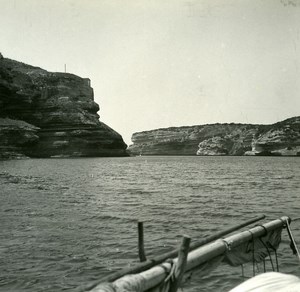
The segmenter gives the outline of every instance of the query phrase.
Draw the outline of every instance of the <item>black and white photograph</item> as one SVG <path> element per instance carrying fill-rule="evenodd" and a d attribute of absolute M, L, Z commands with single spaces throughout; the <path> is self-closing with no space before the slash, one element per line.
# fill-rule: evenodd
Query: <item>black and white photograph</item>
<path fill-rule="evenodd" d="M 300 0 L 0 0 L 0 292 L 265 292 L 300 292 Z"/>

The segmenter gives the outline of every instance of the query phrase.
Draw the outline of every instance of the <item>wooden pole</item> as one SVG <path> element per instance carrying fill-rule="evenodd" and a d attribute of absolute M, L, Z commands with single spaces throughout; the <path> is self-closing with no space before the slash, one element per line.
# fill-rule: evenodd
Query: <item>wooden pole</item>
<path fill-rule="evenodd" d="M 140 262 L 144 262 L 146 261 L 146 257 L 144 247 L 144 237 L 143 226 L 143 222 L 138 222 L 138 250 L 140 261 Z"/>
<path fill-rule="evenodd" d="M 144 261 L 146 262 L 139 263 L 134 266 L 127 268 L 125 268 L 107 276 L 95 281 L 88 284 L 84 287 L 79 287 L 75 292 L 81 292 L 90 290 L 95 287 L 100 283 L 107 282 L 112 282 L 121 277 L 128 274 L 135 274 L 149 269 L 154 266 L 162 263 L 168 259 L 176 257 L 178 253 L 178 249 L 169 252 L 161 255 L 154 258 L 154 259 Z M 225 235 L 233 232 L 244 227 L 254 223 L 265 218 L 265 214 L 254 218 L 237 225 L 224 230 L 213 235 L 207 237 L 197 242 L 192 243 L 189 250 L 193 250 L 201 246 L 220 238 Z"/>
<path fill-rule="evenodd" d="M 178 253 L 178 259 L 174 273 L 174 281 L 171 281 L 169 292 L 176 292 L 181 283 L 185 270 L 187 262 L 187 258 L 189 251 L 189 249 L 191 238 L 187 236 L 184 236 Z"/>
<path fill-rule="evenodd" d="M 232 235 L 224 239 L 220 239 L 216 241 L 192 251 L 188 255 L 185 271 L 190 271 L 196 268 L 210 260 L 224 254 L 228 250 L 229 246 L 233 248 L 251 240 L 265 235 L 267 229 L 268 232 L 277 229 L 285 225 L 285 221 L 289 218 L 285 216 L 267 223 L 261 226 L 257 226 L 237 234 Z M 134 275 L 130 275 L 130 283 L 140 283 L 142 278 L 143 285 L 142 283 L 143 289 L 140 291 L 147 291 L 161 284 L 166 278 L 166 273 L 171 272 L 171 263 L 165 262 L 163 264 L 155 266 L 150 269 Z M 114 284 L 122 291 L 127 284 L 122 278 L 115 280 Z M 97 289 L 91 291 L 105 292 L 106 290 L 95 288 Z M 176 265 L 179 259 L 175 258 L 174 262 Z"/>

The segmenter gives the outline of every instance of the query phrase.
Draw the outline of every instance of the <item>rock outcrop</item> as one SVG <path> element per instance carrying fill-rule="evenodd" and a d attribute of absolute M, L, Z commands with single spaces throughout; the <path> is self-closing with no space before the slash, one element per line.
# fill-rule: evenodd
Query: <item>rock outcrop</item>
<path fill-rule="evenodd" d="M 271 125 L 241 124 L 230 123 L 232 124 L 213 124 L 184 127 L 175 127 L 135 133 L 133 134 L 132 139 L 133 144 L 129 146 L 128 151 L 133 155 L 300 155 L 299 149 L 300 147 L 300 117 L 296 117 Z"/>
<path fill-rule="evenodd" d="M 30 152 L 30 148 L 35 146 L 39 139 L 37 135 L 39 128 L 25 122 L 17 120 L 5 119 L 0 118 L 0 158 L 4 159 L 9 158 L 21 158 L 25 157 L 24 153 Z"/>
<path fill-rule="evenodd" d="M 300 156 L 300 116 L 292 118 L 265 127 L 260 130 L 255 136 L 252 142 L 252 150 L 244 154 L 249 155 L 262 155 L 295 156 Z"/>
<path fill-rule="evenodd" d="M 67 73 L 52 73 L 42 69 L 2 57 L 0 61 L 0 133 L 2 140 L 0 146 L 1 156 L 9 156 L 9 151 L 14 156 L 23 155 L 31 157 L 42 157 L 65 156 L 69 157 L 78 156 L 126 156 L 126 145 L 119 134 L 103 123 L 99 121 L 98 104 L 94 102 L 93 90 L 90 85 L 90 80 L 86 78 L 81 78 L 75 75 Z"/>

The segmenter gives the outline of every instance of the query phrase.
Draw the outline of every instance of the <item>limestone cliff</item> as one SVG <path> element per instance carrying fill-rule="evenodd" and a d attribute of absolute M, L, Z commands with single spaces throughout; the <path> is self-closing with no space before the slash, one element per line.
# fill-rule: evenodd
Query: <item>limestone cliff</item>
<path fill-rule="evenodd" d="M 257 132 L 252 142 L 252 150 L 246 153 L 246 155 L 272 155 L 295 156 L 300 156 L 300 116 L 292 118 L 261 128 L 261 131 Z"/>
<path fill-rule="evenodd" d="M 54 73 L 16 61 L 0 57 L 0 134 L 2 138 L 0 146 L 2 150 L 2 156 L 8 156 L 8 148 L 12 147 L 13 156 L 17 153 L 31 157 L 76 156 L 126 156 L 126 145 L 120 135 L 99 120 L 98 110 L 99 106 L 94 101 L 93 90 L 90 85 L 89 79 L 79 77 L 75 75 L 66 73 Z M 21 137 L 23 134 L 24 145 L 19 143 L 16 147 L 14 142 L 17 138 L 16 131 Z M 25 136 L 29 139 L 26 143 Z"/>
<path fill-rule="evenodd" d="M 36 144 L 39 138 L 37 135 L 39 128 L 36 127 L 23 121 L 7 119 L 0 118 L 0 158 L 19 158 L 24 157 L 24 153 L 28 152 L 29 149 Z"/>
<path fill-rule="evenodd" d="M 231 124 L 209 124 L 207 125 L 202 125 L 182 127 L 175 127 L 135 133 L 133 134 L 132 139 L 133 145 L 129 145 L 129 150 L 132 154 L 153 155 L 196 155 L 199 143 L 203 143 L 202 148 L 203 152 L 197 154 L 208 155 L 212 154 L 217 155 L 225 155 L 234 153 L 238 155 L 242 154 L 246 151 L 251 149 L 252 136 L 256 131 L 257 125 Z M 244 143 L 232 144 L 231 139 L 238 139 Z M 232 147 L 232 152 L 227 149 Z M 225 138 L 226 135 L 230 136 Z"/>
<path fill-rule="evenodd" d="M 282 122 L 271 125 L 239 124 L 213 124 L 184 127 L 174 127 L 136 133 L 133 134 L 132 139 L 133 145 L 130 145 L 128 150 L 134 155 L 232 155 L 300 155 L 300 130 L 299 117 L 295 117 Z"/>

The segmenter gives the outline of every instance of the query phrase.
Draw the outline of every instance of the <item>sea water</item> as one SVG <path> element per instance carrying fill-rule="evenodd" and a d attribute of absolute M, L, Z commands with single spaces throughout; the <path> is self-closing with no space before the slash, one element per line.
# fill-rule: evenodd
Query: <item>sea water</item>
<path fill-rule="evenodd" d="M 144 232 L 146 256 L 150 258 L 178 247 L 183 234 L 189 235 L 193 240 L 197 240 L 261 214 L 266 214 L 268 221 L 286 215 L 295 218 L 300 216 L 300 159 L 293 157 L 131 157 L 125 158 L 53 159 L 37 159 L 0 161 L 0 291 L 70 291 L 77 287 L 95 280 L 123 267 L 127 267 L 138 261 L 137 242 L 137 220 L 144 221 Z M 233 268 L 222 265 L 201 279 L 193 278 L 184 286 L 184 291 L 227 291 L 242 281 L 240 268 Z M 278 257 L 281 271 L 294 274 L 299 276 L 299 264 L 289 248 L 289 240 L 285 229 Z M 292 223 L 292 230 L 296 240 L 300 244 L 300 220 Z"/>

